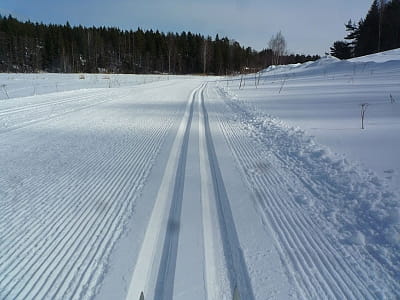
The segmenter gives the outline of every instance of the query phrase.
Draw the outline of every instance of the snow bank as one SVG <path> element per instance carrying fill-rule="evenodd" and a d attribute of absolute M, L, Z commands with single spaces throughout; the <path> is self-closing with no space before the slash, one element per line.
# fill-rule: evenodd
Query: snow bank
<path fill-rule="evenodd" d="M 287 208 L 280 218 L 290 218 L 294 216 L 307 219 L 323 233 L 325 239 L 329 240 L 332 247 L 347 252 L 364 267 L 355 271 L 362 278 L 366 274 L 379 286 L 380 292 L 376 291 L 378 299 L 391 294 L 396 285 L 392 280 L 398 280 L 400 275 L 400 217 L 400 195 L 391 189 L 375 173 L 333 152 L 327 147 L 318 143 L 305 132 L 259 110 L 250 104 L 222 91 L 225 101 L 235 114 L 232 123 L 241 123 L 240 130 L 258 145 L 257 152 L 259 156 L 252 159 L 258 161 L 256 165 L 247 165 L 244 170 L 252 183 L 252 188 L 256 189 L 263 177 L 267 177 L 274 173 L 280 174 L 277 181 L 281 185 L 286 185 L 285 190 L 275 191 L 279 197 L 278 202 L 287 201 Z M 273 190 L 277 188 L 277 184 L 269 180 L 268 189 Z M 326 249 L 322 251 L 326 255 Z"/>
<path fill-rule="evenodd" d="M 388 51 L 387 51 L 369 55 L 355 58 L 348 60 L 351 62 L 370 62 L 381 63 L 389 61 L 398 61 L 400 58 L 400 49 L 396 49 Z"/>
<path fill-rule="evenodd" d="M 237 115 L 246 134 L 259 143 L 259 149 L 270 162 L 274 160 L 282 162 L 282 168 L 294 176 L 287 178 L 289 192 L 296 203 L 316 219 L 329 237 L 340 240 L 339 244 L 350 249 L 366 249 L 367 253 L 363 259 L 370 257 L 384 265 L 396 278 L 400 278 L 400 184 L 400 89 L 400 50 L 395 50 L 354 60 L 342 61 L 329 57 L 325 57 L 315 62 L 298 65 L 271 67 L 263 71 L 257 86 L 254 75 L 247 75 L 244 87 L 239 89 L 240 78 L 233 78 L 218 84 L 228 104 Z M 369 104 L 366 114 L 366 130 L 360 129 L 360 106 L 363 102 Z M 262 174 L 256 170 L 251 174 Z M 303 189 L 308 185 L 308 193 Z M 300 180 L 301 184 L 294 184 Z"/>
<path fill-rule="evenodd" d="M 395 190 L 400 190 L 400 141 L 398 133 L 400 129 L 400 49 L 396 49 L 351 60 L 340 60 L 330 57 L 325 57 L 315 62 L 311 62 L 300 65 L 280 66 L 270 67 L 262 72 L 257 87 L 255 85 L 254 75 L 247 75 L 244 88 L 239 89 L 240 78 L 233 78 L 221 85 L 233 95 L 255 106 L 259 110 L 278 117 L 292 126 L 297 126 L 306 131 L 308 135 L 315 136 L 316 141 L 330 147 L 333 152 L 346 155 L 348 159 L 360 162 L 366 167 L 377 173 L 379 177 L 385 179 Z M 365 119 L 366 130 L 361 130 L 360 107 L 361 103 L 369 103 Z"/>

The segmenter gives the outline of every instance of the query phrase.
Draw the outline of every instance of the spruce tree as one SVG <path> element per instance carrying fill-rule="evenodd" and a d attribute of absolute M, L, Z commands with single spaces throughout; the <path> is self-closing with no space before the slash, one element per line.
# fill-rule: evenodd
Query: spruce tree
<path fill-rule="evenodd" d="M 332 56 L 333 56 L 340 59 L 348 59 L 352 57 L 351 49 L 350 45 L 346 42 L 342 41 L 336 41 L 330 49 L 331 52 L 330 52 Z"/>

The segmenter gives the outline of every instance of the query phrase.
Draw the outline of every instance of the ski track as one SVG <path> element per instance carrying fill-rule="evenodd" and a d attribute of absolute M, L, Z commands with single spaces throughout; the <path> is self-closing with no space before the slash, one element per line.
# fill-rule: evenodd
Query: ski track
<path fill-rule="evenodd" d="M 73 102 L 75 104 L 82 100 L 86 100 L 90 97 L 94 99 L 99 96 L 104 96 L 104 91 L 100 92 L 88 93 L 90 95 L 82 95 L 82 93 L 78 93 L 77 95 L 69 96 L 69 97 L 54 95 L 45 97 L 47 98 L 44 99 L 49 101 L 43 101 L 39 103 L 26 104 L 19 106 L 10 108 L 0 109 L 0 116 L 4 116 L 10 114 L 19 113 L 32 110 L 37 113 L 39 108 L 51 107 L 57 105 L 69 103 Z M 53 98 L 56 97 L 56 99 Z"/>
<path fill-rule="evenodd" d="M 0 299 L 57 299 L 62 298 L 75 299 L 94 294 L 98 283 L 106 266 L 104 264 L 121 232 L 127 215 L 133 208 L 134 202 L 143 185 L 155 158 L 172 123 L 171 119 L 165 118 L 162 127 L 143 128 L 148 132 L 145 136 L 127 136 L 124 140 L 116 142 L 111 148 L 113 154 L 99 160 L 100 151 L 94 151 L 85 165 L 73 165 L 70 173 L 66 174 L 50 185 L 41 190 L 37 190 L 33 187 L 20 194 L 18 200 L 5 199 L 0 213 L 2 221 L 13 220 L 6 226 L 2 226 L 2 239 L 7 242 L 7 246 L 1 248 L 0 259 Z M 120 99 L 127 96 L 122 93 L 116 98 L 109 95 L 101 97 L 101 93 L 87 97 L 82 97 L 83 101 L 92 101 L 99 97 L 103 99 L 89 105 L 97 105 L 105 101 Z M 84 182 L 73 179 L 78 174 L 87 178 Z M 37 105 L 29 108 L 34 110 Z"/>
<path fill-rule="evenodd" d="M 246 264 L 240 244 L 228 197 L 221 172 L 219 166 L 216 151 L 213 143 L 208 114 L 204 101 L 204 88 L 200 94 L 201 111 L 200 116 L 204 123 L 203 127 L 204 131 L 207 150 L 207 159 L 209 163 L 209 169 L 208 173 L 212 183 L 218 219 L 220 234 L 222 241 L 224 257 L 226 262 L 228 277 L 230 285 L 230 290 L 232 294 L 236 287 L 240 294 L 242 299 L 246 299 L 253 300 L 254 296 Z"/>
<path fill-rule="evenodd" d="M 162 299 L 168 299 L 172 298 L 176 259 L 179 236 L 179 225 L 180 213 L 182 205 L 182 196 L 184 185 L 184 178 L 189 135 L 193 116 L 193 105 L 197 93 L 200 87 L 194 89 L 189 97 L 184 114 L 178 129 L 171 149 L 149 222 L 127 293 L 126 299 L 136 299 L 143 291 L 146 297 L 150 297 L 153 293 Z M 161 253 L 157 251 L 158 247 L 162 249 Z"/>
<path fill-rule="evenodd" d="M 306 214 L 289 191 L 294 182 L 302 183 L 305 196 L 311 199 L 315 197 L 325 198 L 325 194 L 313 188 L 317 186 L 329 187 L 329 183 L 304 173 L 297 173 L 296 162 L 282 156 L 276 151 L 269 153 L 267 159 L 253 143 L 243 138 L 243 129 L 238 125 L 236 120 L 235 124 L 220 115 L 220 126 L 231 149 L 251 189 L 254 193 L 254 198 L 265 223 L 274 232 L 277 246 L 283 261 L 289 262 L 286 267 L 298 289 L 299 296 L 303 298 L 334 298 L 371 299 L 383 297 L 377 278 L 370 278 L 368 269 L 363 268 L 351 252 L 347 251 L 335 241 L 329 239 L 319 230 L 320 226 Z M 226 97 L 220 92 L 216 97 L 224 100 L 228 107 L 230 107 L 234 114 L 249 114 L 238 105 Z M 256 162 L 266 162 L 265 167 L 269 171 L 256 173 L 249 171 L 260 169 Z M 390 278 L 384 278 L 394 286 L 397 284 Z M 252 115 L 248 115 L 243 118 L 252 119 Z"/>
<path fill-rule="evenodd" d="M 325 178 L 316 176 L 311 169 L 283 151 L 278 151 L 285 141 L 270 151 L 253 130 L 251 122 L 257 117 L 237 102 L 231 99 L 215 85 L 203 83 L 192 91 L 187 100 L 170 152 L 128 289 L 126 299 L 138 299 L 142 291 L 147 299 L 173 299 L 179 245 L 182 207 L 184 202 L 186 167 L 191 164 L 187 153 L 198 153 L 188 145 L 193 132 L 198 129 L 200 170 L 201 228 L 204 248 L 203 285 L 208 299 L 228 299 L 238 292 L 240 299 L 255 300 L 252 283 L 257 282 L 257 278 L 251 278 L 236 227 L 235 221 L 213 140 L 213 121 L 219 127 L 248 187 L 267 232 L 272 232 L 276 248 L 297 297 L 305 299 L 372 299 L 399 296 L 397 281 L 383 270 L 376 258 L 359 248 L 344 246 L 323 231 L 327 224 L 314 217 L 296 199 L 299 190 L 305 199 L 321 199 L 340 196 L 340 191 Z M 84 163 L 76 161 L 68 165 L 68 172 L 50 181 L 45 170 L 23 182 L 24 186 L 16 199 L 14 194 L 6 194 L 0 202 L 0 242 L 4 243 L 0 249 L 0 299 L 85 299 L 94 297 L 107 267 L 108 259 L 125 226 L 167 135 L 175 122 L 176 116 L 162 116 L 158 126 L 149 126 L 153 120 L 135 121 L 134 127 L 144 133 L 137 135 L 128 131 L 110 141 L 106 148 L 92 148 Z M 42 122 L 57 122 L 71 114 L 109 102 L 129 100 L 130 89 L 106 90 L 99 91 L 69 92 L 62 95 L 45 95 L 40 102 L 8 107 L 0 106 L 0 135 L 7 138 L 13 131 Z M 291 139 L 285 130 L 271 125 L 270 133 L 282 139 Z M 382 284 L 393 289 L 388 296 L 381 288 Z M 198 113 L 198 128 L 191 123 Z M 374 276 L 370 275 L 369 268 L 374 268 Z M 210 118 L 207 108 L 213 110 Z M 369 259 L 360 263 L 360 257 Z"/>
<path fill-rule="evenodd" d="M 170 208 L 162 253 L 161 260 L 155 287 L 155 299 L 173 299 L 173 290 L 178 248 L 180 220 L 182 206 L 186 164 L 189 141 L 189 136 L 193 118 L 194 102 L 198 91 L 195 92 L 191 100 L 189 115 L 187 122 L 179 157 L 174 186 L 172 199 L 172 203 Z"/>
<path fill-rule="evenodd" d="M 152 214 L 132 278 L 126 299 L 136 299 L 143 290 L 145 297 L 152 299 L 173 299 L 175 271 L 177 260 L 179 240 L 179 232 L 181 213 L 185 183 L 185 170 L 187 162 L 188 143 L 192 125 L 193 116 L 197 106 L 199 117 L 199 137 L 201 176 L 200 181 L 201 189 L 202 213 L 205 263 L 204 268 L 204 286 L 207 291 L 208 299 L 214 299 L 214 296 L 221 295 L 228 298 L 233 295 L 233 291 L 237 289 L 243 299 L 254 299 L 251 282 L 236 230 L 232 212 L 220 169 L 212 138 L 208 115 L 204 101 L 204 91 L 207 85 L 203 83 L 199 88 L 195 89 L 190 97 L 185 115 L 182 120 L 169 158 L 164 176 Z M 222 272 L 213 264 L 218 261 L 227 269 Z M 224 280 L 220 278 L 225 271 L 229 286 L 224 286 Z M 215 288 L 216 283 L 212 280 L 217 278 L 222 285 Z M 219 246 L 223 249 L 213 248 Z M 168 180 L 172 176 L 174 180 Z M 215 216 L 212 210 L 216 210 Z"/>
<path fill-rule="evenodd" d="M 26 106 L 19 108 L 8 108 L 1 110 L 0 108 L 0 134 L 6 133 L 14 130 L 32 125 L 39 122 L 45 121 L 71 113 L 77 112 L 84 109 L 90 108 L 109 101 L 124 98 L 128 93 L 123 94 L 114 90 L 110 91 L 106 90 L 101 92 L 89 91 L 83 95 L 74 91 L 75 95 L 71 96 L 66 100 L 65 96 L 58 99 L 59 95 L 54 95 L 50 98 L 51 100 L 44 103 L 26 105 Z M 57 99 L 53 99 L 54 96 Z"/>

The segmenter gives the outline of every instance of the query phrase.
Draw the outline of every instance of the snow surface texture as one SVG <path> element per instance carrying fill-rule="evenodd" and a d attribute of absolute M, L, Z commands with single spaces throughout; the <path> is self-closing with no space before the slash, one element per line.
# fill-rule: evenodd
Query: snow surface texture
<path fill-rule="evenodd" d="M 300 128 L 306 132 L 308 136 L 314 136 L 317 142 L 326 145 L 335 152 L 343 155 L 355 162 L 360 162 L 377 173 L 379 177 L 388 179 L 387 183 L 400 191 L 400 140 L 399 136 L 400 124 L 400 49 L 390 51 L 354 59 L 341 61 L 332 57 L 323 58 L 315 62 L 311 62 L 300 65 L 274 66 L 256 75 L 256 81 L 254 75 L 247 75 L 244 89 L 239 89 L 240 78 L 220 83 L 221 87 L 233 98 L 242 100 L 254 110 L 276 117 L 292 127 Z M 361 130 L 360 105 L 364 103 L 368 104 L 365 119 L 366 130 Z M 259 82 L 258 88 L 255 87 L 255 81 Z"/>
<path fill-rule="evenodd" d="M 17 94 L 25 98 L 2 97 L 0 106 L 0 299 L 138 299 L 143 291 L 145 299 L 231 299 L 235 293 L 242 299 L 367 299 L 400 297 L 400 255 L 399 158 L 399 147 L 399 100 L 391 103 L 389 93 L 396 101 L 400 95 L 400 53 L 393 51 L 355 61 L 340 61 L 328 57 L 312 63 L 270 68 L 257 75 L 247 75 L 243 88 L 239 89 L 240 76 L 226 81 L 214 78 L 156 76 L 150 81 L 147 76 L 118 75 L 119 86 L 93 85 L 95 74 L 79 79 L 79 75 L 37 74 L 28 75 L 2 74 L 4 79 L 20 82 L 13 87 L 7 82 L 7 92 L 28 86 L 50 83 L 41 95 L 33 96 L 28 92 Z M 359 103 L 369 102 L 365 131 L 359 128 Z M 54 89 L 54 82 L 64 82 L 69 91 Z M 40 84 L 35 76 L 44 77 Z"/>
<path fill-rule="evenodd" d="M 133 75 L 111 74 L 54 74 L 50 73 L 24 74 L 0 73 L 0 100 L 5 99 L 30 96 L 41 95 L 54 92 L 60 92 L 80 89 L 101 88 L 110 88 L 123 87 L 144 84 L 158 81 L 169 80 L 170 75 Z M 173 76 L 176 78 L 179 76 Z"/>

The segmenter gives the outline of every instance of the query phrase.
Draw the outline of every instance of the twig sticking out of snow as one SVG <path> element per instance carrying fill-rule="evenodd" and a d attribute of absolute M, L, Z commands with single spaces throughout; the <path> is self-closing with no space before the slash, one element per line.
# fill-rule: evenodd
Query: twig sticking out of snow
<path fill-rule="evenodd" d="M 369 105 L 368 103 L 365 103 L 361 104 L 361 129 L 364 129 L 364 121 L 365 113 L 367 109 L 367 108 Z"/>
<path fill-rule="evenodd" d="M 9 98 L 9 97 L 6 87 L 7 87 L 6 84 L 2 84 L 1 86 L 5 93 L 7 97 L 8 100 Z"/>
<path fill-rule="evenodd" d="M 279 94 L 280 94 L 284 86 L 287 79 L 287 76 L 285 76 L 283 81 L 282 82 L 279 92 Z"/>

